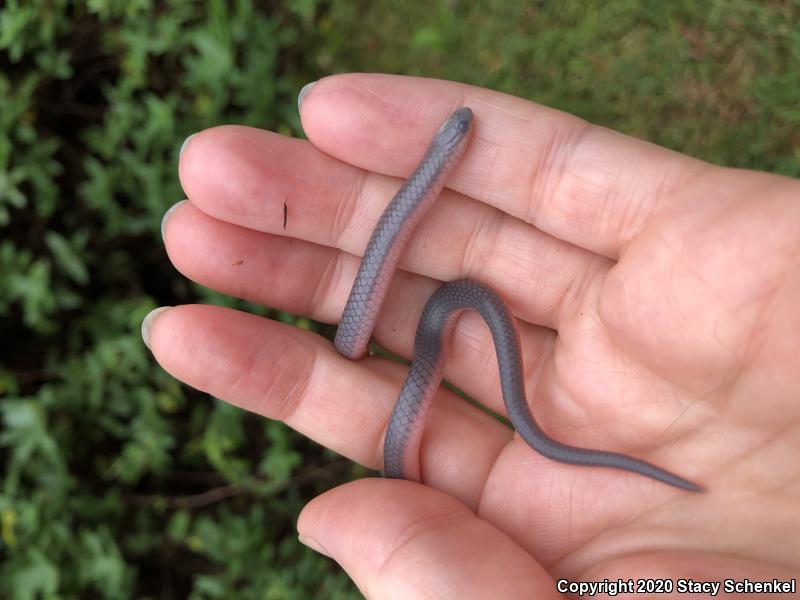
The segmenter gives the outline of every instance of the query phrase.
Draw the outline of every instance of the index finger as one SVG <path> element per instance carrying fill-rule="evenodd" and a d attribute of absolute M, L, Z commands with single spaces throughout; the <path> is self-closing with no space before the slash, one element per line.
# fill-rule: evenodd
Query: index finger
<path fill-rule="evenodd" d="M 466 154 L 446 185 L 527 222 L 550 235 L 613 258 L 686 181 L 711 165 L 685 155 L 591 124 L 575 116 L 516 97 L 455 82 L 381 74 L 348 74 L 328 77 L 316 82 L 302 99 L 301 112 L 303 128 L 314 145 L 334 157 L 367 170 L 394 176 L 408 176 L 428 142 L 430 123 L 441 123 L 456 107 L 469 106 L 475 114 L 475 134 Z"/>

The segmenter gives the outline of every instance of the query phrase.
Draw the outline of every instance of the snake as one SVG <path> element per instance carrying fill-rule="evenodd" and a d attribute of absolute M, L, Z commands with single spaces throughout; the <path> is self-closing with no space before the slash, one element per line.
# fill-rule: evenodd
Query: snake
<path fill-rule="evenodd" d="M 411 364 L 388 423 L 383 444 L 383 473 L 385 477 L 422 482 L 419 454 L 426 416 L 441 383 L 449 340 L 458 315 L 464 310 L 470 309 L 478 312 L 489 328 L 496 352 L 502 397 L 508 419 L 521 438 L 534 450 L 552 460 L 573 465 L 611 468 L 635 473 L 683 490 L 695 492 L 703 491 L 703 487 L 656 465 L 622 453 L 577 447 L 556 441 L 546 434 L 534 419 L 526 396 L 519 330 L 514 316 L 505 301 L 493 289 L 475 279 L 462 279 L 445 283 L 432 294 L 423 309 L 415 335 Z M 420 223 L 441 192 L 448 176 L 459 162 L 472 136 L 474 117 L 470 107 L 460 107 L 447 118 L 435 134 L 420 163 L 390 201 L 371 234 L 336 332 L 334 346 L 341 355 L 356 360 L 364 356 L 402 252 L 416 226 Z"/>

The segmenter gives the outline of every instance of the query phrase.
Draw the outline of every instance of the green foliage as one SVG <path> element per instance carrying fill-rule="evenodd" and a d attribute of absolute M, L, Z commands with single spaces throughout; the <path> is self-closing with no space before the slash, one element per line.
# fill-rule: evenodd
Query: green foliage
<path fill-rule="evenodd" d="M 158 229 L 164 211 L 182 196 L 176 173 L 178 148 L 188 134 L 226 121 L 299 134 L 296 93 L 303 84 L 329 72 L 353 70 L 398 72 L 455 79 L 520 95 L 709 160 L 798 175 L 800 109 L 795 65 L 800 54 L 800 5 L 796 0 L 762 3 L 743 0 L 700 2 L 522 2 L 499 0 L 376 3 L 299 0 L 265 4 L 249 0 L 186 2 L 179 0 L 8 0 L 0 9 L 0 313 L 0 598 L 317 598 L 357 598 L 354 588 L 334 564 L 302 547 L 296 540 L 295 520 L 303 504 L 320 491 L 364 473 L 288 430 L 181 386 L 158 367 L 140 340 L 140 320 L 155 306 L 201 301 L 267 314 L 266 310 L 188 283 L 169 266 Z M 280 312 L 271 317 L 312 330 L 318 325 Z"/>
<path fill-rule="evenodd" d="M 299 545 L 293 524 L 306 499 L 354 475 L 350 465 L 304 440 L 278 423 L 267 422 L 179 385 L 156 365 L 139 336 L 142 318 L 156 305 L 200 301 L 220 303 L 265 314 L 265 310 L 185 282 L 169 265 L 160 240 L 161 215 L 182 196 L 176 173 L 178 148 L 188 134 L 226 121 L 299 132 L 295 92 L 311 77 L 292 48 L 308 29 L 316 4 L 308 1 L 267 13 L 248 1 L 196 3 L 91 1 L 85 4 L 39 0 L 7 3 L 0 11 L 0 202 L 0 315 L 3 319 L 0 374 L 0 597 L 14 599 L 88 597 L 307 598 L 322 587 L 338 598 L 354 597 L 353 586 L 334 564 Z"/>
<path fill-rule="evenodd" d="M 793 0 L 766 2 L 739 0 L 652 2 L 639 0 L 534 2 L 490 0 L 467 2 L 405 2 L 377 3 L 363 1 L 334 3 L 320 26 L 327 42 L 319 58 L 325 67 L 336 70 L 394 72 L 451 79 L 506 92 L 570 112 L 592 121 L 716 163 L 800 175 L 800 145 L 796 133 L 800 124 L 800 83 L 796 67 L 800 51 L 800 2 Z M 391 32 L 376 44 L 376 32 Z"/>

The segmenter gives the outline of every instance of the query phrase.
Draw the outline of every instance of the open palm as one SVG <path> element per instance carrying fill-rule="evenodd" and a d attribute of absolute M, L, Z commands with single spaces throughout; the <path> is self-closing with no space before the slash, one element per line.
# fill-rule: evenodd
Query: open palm
<path fill-rule="evenodd" d="M 428 417 L 420 457 L 424 485 L 377 479 L 356 481 L 324 494 L 307 505 L 297 525 L 305 542 L 339 561 L 369 598 L 504 598 L 558 595 L 554 579 L 586 580 L 690 577 L 703 580 L 789 578 L 800 562 L 800 374 L 800 183 L 768 174 L 719 168 L 596 126 L 518 98 L 450 82 L 378 75 L 341 75 L 319 81 L 301 105 L 307 142 L 241 126 L 210 129 L 188 141 L 179 173 L 188 198 L 165 222 L 165 242 L 171 260 L 184 275 L 223 292 L 331 323 L 338 320 L 369 234 L 386 203 L 417 162 L 440 122 L 458 106 L 472 107 L 476 131 L 467 153 L 405 252 L 373 337 L 390 352 L 409 357 L 420 309 L 441 282 L 467 277 L 485 282 L 505 298 L 520 323 L 529 402 L 540 424 L 554 439 L 574 445 L 633 454 L 707 487 L 705 494 L 687 493 L 627 472 L 557 464 L 537 454 L 500 422 L 443 388 Z M 184 382 L 267 417 L 280 419 L 311 438 L 369 467 L 380 468 L 384 430 L 407 367 L 374 356 L 354 363 L 337 355 L 329 342 L 310 333 L 236 311 L 206 306 L 181 306 L 148 320 L 149 343 L 159 363 Z M 445 377 L 489 409 L 503 412 L 495 356 L 488 330 L 475 313 L 463 314 L 453 336 Z"/>

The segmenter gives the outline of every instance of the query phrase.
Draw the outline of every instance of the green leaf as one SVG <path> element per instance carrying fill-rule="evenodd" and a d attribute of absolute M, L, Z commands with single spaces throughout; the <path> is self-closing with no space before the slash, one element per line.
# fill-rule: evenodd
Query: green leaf
<path fill-rule="evenodd" d="M 78 284 L 85 285 L 89 279 L 88 269 L 71 242 L 55 231 L 47 231 L 45 234 L 45 241 L 50 250 L 57 265 Z M 82 234 L 80 237 L 85 240 L 86 236 Z"/>

